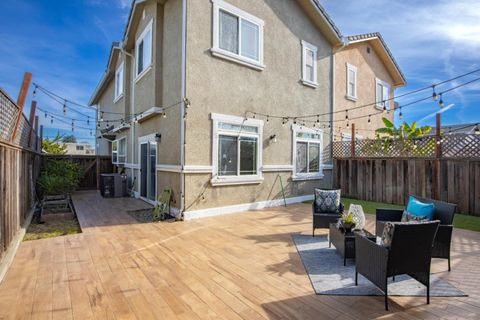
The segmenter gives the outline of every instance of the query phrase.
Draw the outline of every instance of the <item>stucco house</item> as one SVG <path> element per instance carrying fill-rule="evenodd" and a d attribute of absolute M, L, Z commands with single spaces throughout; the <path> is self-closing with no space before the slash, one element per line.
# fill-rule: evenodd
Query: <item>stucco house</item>
<path fill-rule="evenodd" d="M 384 126 L 382 116 L 392 121 L 395 107 L 394 98 L 395 89 L 406 85 L 406 79 L 394 57 L 380 33 L 378 32 L 345 37 L 343 46 L 337 49 L 335 55 L 335 90 L 334 137 L 339 140 L 351 140 L 351 134 L 352 124 L 354 124 L 356 138 L 374 138 L 376 129 Z"/>
<path fill-rule="evenodd" d="M 97 154 L 112 154 L 112 162 L 125 169 L 136 196 L 153 203 L 165 187 L 173 188 L 173 213 L 187 219 L 235 212 L 284 204 L 283 196 L 290 203 L 311 199 L 314 187 L 331 187 L 332 175 L 330 148 L 334 128 L 318 124 L 331 122 L 337 96 L 335 81 L 338 66 L 336 56 L 347 51 L 344 38 L 320 4 L 312 0 L 216 0 L 206 1 L 178 0 L 138 0 L 133 3 L 123 40 L 113 44 L 106 70 L 89 103 L 98 108 L 98 123 Z M 301 117 L 319 114 L 317 121 Z"/>

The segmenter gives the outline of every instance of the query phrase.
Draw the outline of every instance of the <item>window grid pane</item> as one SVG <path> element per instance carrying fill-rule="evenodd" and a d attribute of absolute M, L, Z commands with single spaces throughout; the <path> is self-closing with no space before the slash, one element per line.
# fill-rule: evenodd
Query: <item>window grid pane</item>
<path fill-rule="evenodd" d="M 320 149 L 320 145 L 317 143 L 309 143 L 309 172 L 312 173 L 317 173 L 320 171 L 320 167 L 319 163 L 320 163 L 319 159 Z"/>
<path fill-rule="evenodd" d="M 219 135 L 219 147 L 218 162 L 219 166 L 218 175 L 223 176 L 237 175 L 238 165 L 237 167 L 238 157 L 237 137 L 228 136 L 224 135 Z"/>
<path fill-rule="evenodd" d="M 240 140 L 240 175 L 253 175 L 257 173 L 257 138 L 253 138 L 241 137 Z"/>
<path fill-rule="evenodd" d="M 238 54 L 239 34 L 239 22 L 237 17 L 225 11 L 221 10 L 219 14 L 219 47 L 222 49 L 233 53 Z"/>
<path fill-rule="evenodd" d="M 143 71 L 144 67 L 143 68 L 144 62 L 144 41 L 142 40 L 138 46 L 138 55 L 137 60 L 138 58 L 137 67 L 137 75 L 141 73 Z"/>
<path fill-rule="evenodd" d="M 241 55 L 248 58 L 258 61 L 259 59 L 259 27 L 251 22 L 241 19 Z"/>
<path fill-rule="evenodd" d="M 296 145 L 296 149 L 297 153 L 296 158 L 296 172 L 299 173 L 307 173 L 307 156 L 308 158 L 307 151 L 308 143 L 306 142 L 297 142 Z"/>

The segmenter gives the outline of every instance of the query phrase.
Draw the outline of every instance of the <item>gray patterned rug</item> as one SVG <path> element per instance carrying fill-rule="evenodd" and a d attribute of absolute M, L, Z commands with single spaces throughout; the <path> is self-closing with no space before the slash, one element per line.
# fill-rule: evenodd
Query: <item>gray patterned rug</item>
<path fill-rule="evenodd" d="M 360 274 L 357 287 L 354 282 L 355 272 L 354 260 L 347 260 L 347 266 L 343 266 L 343 260 L 337 252 L 334 247 L 328 248 L 328 241 L 326 236 L 319 236 L 293 235 L 293 239 L 310 279 L 316 294 L 323 295 L 352 295 L 356 296 L 373 295 L 383 295 L 383 293 Z M 389 281 L 388 294 L 394 296 L 426 296 L 426 287 L 408 276 L 403 275 L 395 277 L 395 282 Z M 449 297 L 466 296 L 465 293 L 446 281 L 432 274 L 430 295 L 434 297 Z"/>

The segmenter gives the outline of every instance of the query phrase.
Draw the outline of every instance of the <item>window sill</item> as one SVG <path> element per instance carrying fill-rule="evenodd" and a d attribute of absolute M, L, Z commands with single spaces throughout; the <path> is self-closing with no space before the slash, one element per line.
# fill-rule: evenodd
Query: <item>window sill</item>
<path fill-rule="evenodd" d="M 318 87 L 318 83 L 313 82 L 306 80 L 302 79 L 301 82 L 303 85 L 313 88 L 317 89 L 316 88 Z"/>
<path fill-rule="evenodd" d="M 114 98 L 113 102 L 116 103 L 124 97 L 124 94 L 123 93 L 118 96 L 119 97 Z"/>
<path fill-rule="evenodd" d="M 375 108 L 378 110 L 384 111 L 384 110 L 384 109 L 382 105 L 375 105 Z M 390 110 L 390 109 L 388 106 L 385 110 L 387 112 L 391 111 Z"/>
<path fill-rule="evenodd" d="M 292 176 L 292 181 L 300 181 L 315 180 L 319 180 L 323 179 L 324 175 L 322 174 L 317 174 L 313 175 L 296 175 Z"/>
<path fill-rule="evenodd" d="M 225 59 L 251 68 L 259 71 L 263 71 L 265 69 L 265 65 L 263 64 L 238 55 L 233 54 L 223 50 L 215 48 L 211 48 L 211 52 L 213 56 Z"/>
<path fill-rule="evenodd" d="M 134 81 L 136 83 L 140 81 L 152 68 L 152 64 L 151 64 L 139 74 L 136 77 Z"/>
<path fill-rule="evenodd" d="M 214 186 L 238 185 L 251 184 L 259 184 L 263 182 L 264 178 L 261 176 L 232 176 L 228 177 L 216 177 L 211 179 L 210 181 L 213 187 Z"/>
<path fill-rule="evenodd" d="M 353 96 L 347 95 L 344 97 L 348 100 L 356 102 L 358 99 L 358 98 Z"/>

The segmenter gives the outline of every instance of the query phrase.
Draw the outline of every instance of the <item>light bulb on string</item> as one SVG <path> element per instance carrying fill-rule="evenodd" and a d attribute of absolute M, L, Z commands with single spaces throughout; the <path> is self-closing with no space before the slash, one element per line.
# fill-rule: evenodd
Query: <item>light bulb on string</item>
<path fill-rule="evenodd" d="M 51 121 L 50 121 L 52 125 L 53 123 L 53 116 L 51 116 Z"/>
<path fill-rule="evenodd" d="M 87 125 L 91 124 L 90 123 L 90 117 L 87 117 Z"/>
<path fill-rule="evenodd" d="M 49 117 L 48 116 L 47 112 L 45 112 L 45 118 Z"/>
<path fill-rule="evenodd" d="M 386 112 L 387 110 L 385 101 L 382 101 L 383 108 L 383 112 Z"/>
<path fill-rule="evenodd" d="M 34 89 L 33 93 L 33 97 L 36 97 L 37 91 L 37 86 L 35 86 Z"/>
<path fill-rule="evenodd" d="M 347 124 L 346 125 L 348 129 L 349 126 L 349 122 L 347 120 Z"/>
<path fill-rule="evenodd" d="M 164 118 L 168 117 L 167 116 L 166 112 L 163 112 L 162 117 Z"/>
<path fill-rule="evenodd" d="M 320 123 L 320 115 L 317 115 L 317 121 L 315 122 Z"/>
<path fill-rule="evenodd" d="M 256 113 L 253 113 L 253 119 L 257 118 L 256 117 Z"/>
<path fill-rule="evenodd" d="M 440 93 L 440 97 L 439 104 L 440 108 L 443 108 L 444 107 L 444 103 L 442 93 Z"/>
<path fill-rule="evenodd" d="M 284 118 L 282 118 L 282 125 L 284 126 L 286 124 L 287 120 Z"/>
<path fill-rule="evenodd" d="M 346 112 L 345 119 L 348 120 L 348 110 L 346 110 Z"/>
<path fill-rule="evenodd" d="M 401 121 L 403 119 L 403 115 L 402 110 L 400 107 L 399 118 Z"/>
<path fill-rule="evenodd" d="M 297 122 L 296 117 L 295 119 L 294 117 L 293 124 L 295 124 L 296 126 Z"/>
<path fill-rule="evenodd" d="M 269 123 L 269 116 L 267 114 L 266 122 Z"/>
<path fill-rule="evenodd" d="M 369 115 L 368 118 L 368 123 L 371 123 L 371 115 Z"/>
<path fill-rule="evenodd" d="M 438 100 L 438 96 L 435 90 L 435 86 L 432 86 L 433 94 L 432 92 L 432 97 L 433 101 L 437 101 Z"/>
<path fill-rule="evenodd" d="M 103 111 L 101 112 L 100 121 L 103 122 L 104 120 L 104 112 Z"/>
<path fill-rule="evenodd" d="M 65 115 L 67 112 L 67 105 L 66 100 L 63 105 L 63 114 Z"/>
<path fill-rule="evenodd" d="M 91 128 L 90 131 L 90 136 L 94 135 L 93 134 Z"/>
<path fill-rule="evenodd" d="M 479 135 L 480 135 L 480 129 L 478 123 L 475 127 L 474 132 L 474 134 Z"/>

